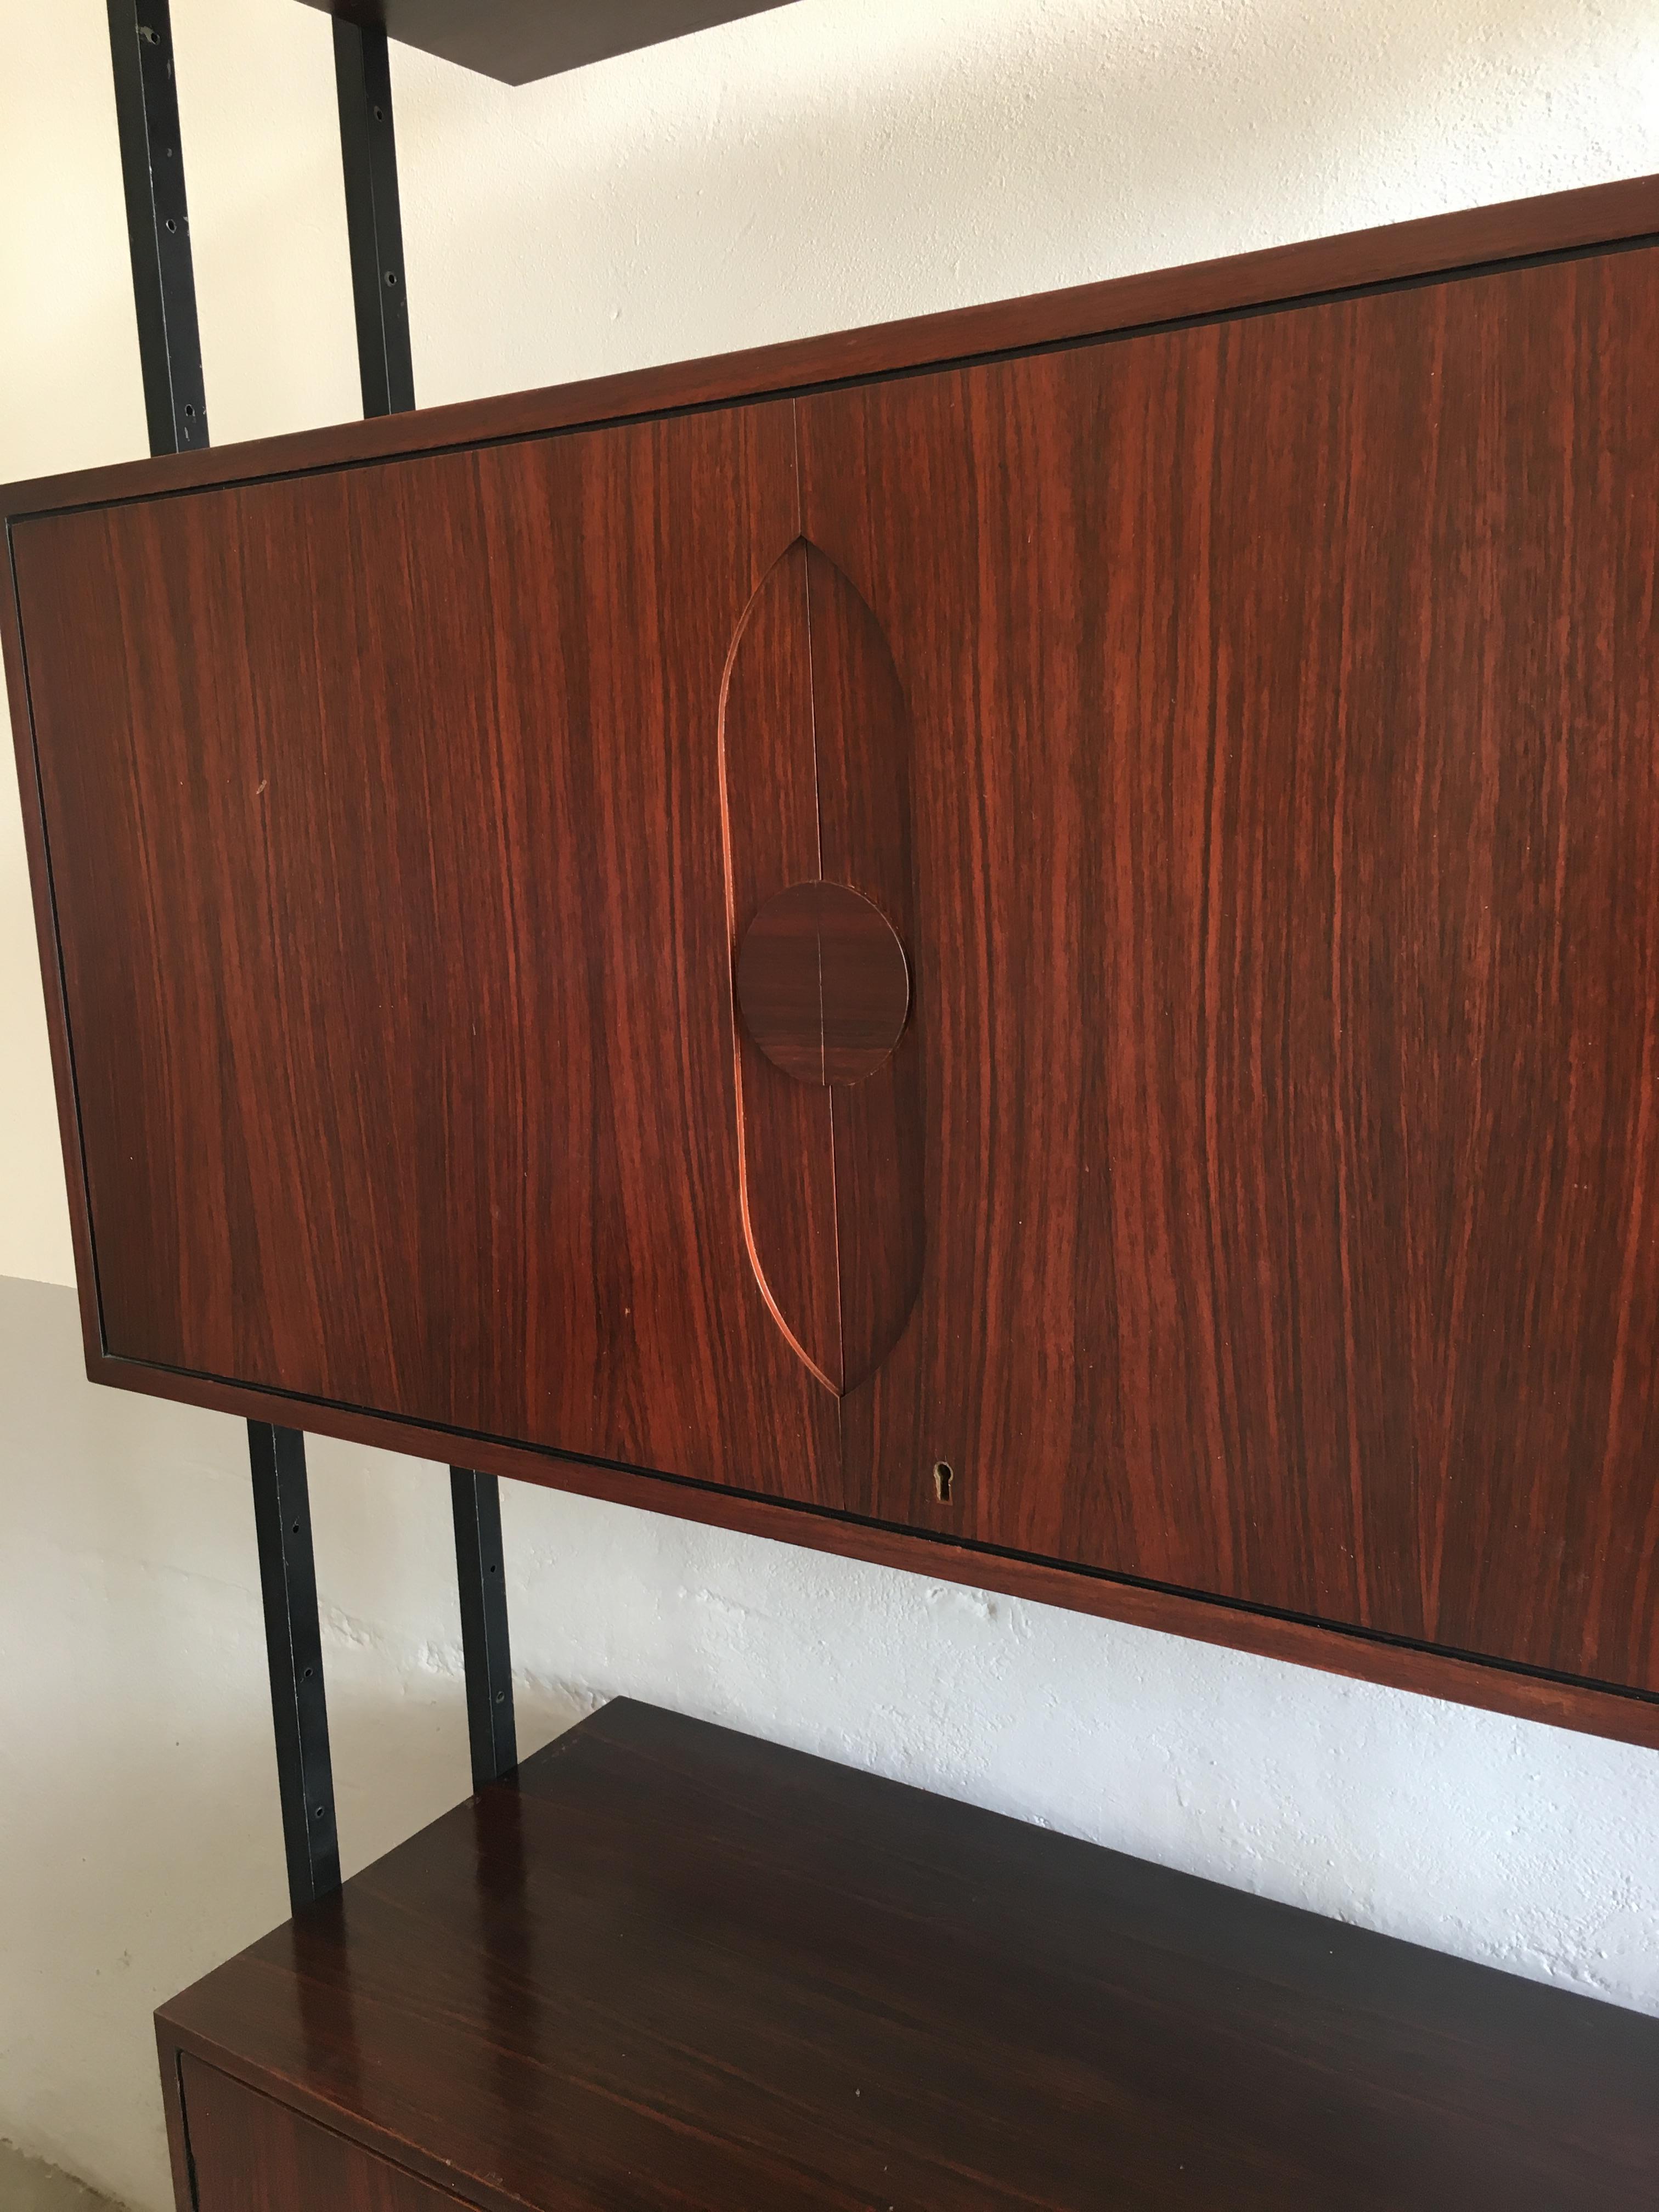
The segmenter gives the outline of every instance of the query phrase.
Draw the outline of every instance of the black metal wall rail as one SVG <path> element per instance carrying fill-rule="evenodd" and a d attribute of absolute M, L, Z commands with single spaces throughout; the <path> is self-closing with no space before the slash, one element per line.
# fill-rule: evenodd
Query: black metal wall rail
<path fill-rule="evenodd" d="M 276 1753 L 282 1819 L 291 1905 L 295 1911 L 339 1886 L 341 1877 L 304 1441 L 299 1431 L 251 1420 L 247 1428 Z"/>
<path fill-rule="evenodd" d="M 452 1467 L 451 1483 L 463 1639 L 471 1770 L 475 1791 L 501 1778 L 518 1763 L 498 1482 L 495 1477 Z"/>
<path fill-rule="evenodd" d="M 168 0 L 107 0 L 113 78 L 149 444 L 153 454 L 204 448 L 210 441 L 202 368 Z"/>
<path fill-rule="evenodd" d="M 168 0 L 106 0 L 143 380 L 152 453 L 203 449 L 209 441 Z M 339 1887 L 341 1873 L 304 1441 L 301 1431 L 250 1421 L 247 1431 L 290 1905 L 295 1912 Z M 333 39 L 357 342 L 365 415 L 383 415 L 415 405 L 387 40 L 384 33 L 335 20 Z M 452 1468 L 451 1477 L 473 1787 L 500 1779 L 517 1761 L 498 1484 L 495 1477 Z"/>
<path fill-rule="evenodd" d="M 373 416 L 413 409 L 415 402 L 388 48 L 386 34 L 335 17 L 333 23 L 335 65 L 363 414 Z"/>

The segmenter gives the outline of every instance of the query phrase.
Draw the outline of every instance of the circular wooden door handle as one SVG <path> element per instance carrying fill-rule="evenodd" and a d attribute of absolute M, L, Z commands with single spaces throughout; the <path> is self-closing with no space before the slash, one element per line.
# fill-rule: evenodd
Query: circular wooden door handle
<path fill-rule="evenodd" d="M 904 1029 L 911 1000 L 908 963 L 898 936 L 878 908 L 849 886 L 822 880 L 790 886 L 762 906 L 744 936 L 738 959 L 736 994 L 748 1033 L 769 1060 L 798 1081 L 812 1085 L 854 1085 L 866 1079 L 890 1056 Z"/>

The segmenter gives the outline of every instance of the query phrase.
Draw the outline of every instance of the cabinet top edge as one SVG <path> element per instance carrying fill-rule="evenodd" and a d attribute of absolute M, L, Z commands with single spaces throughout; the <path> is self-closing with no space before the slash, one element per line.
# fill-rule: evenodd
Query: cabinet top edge
<path fill-rule="evenodd" d="M 686 362 L 653 365 L 557 386 L 293 432 L 185 454 L 167 454 L 21 481 L 0 488 L 0 513 L 8 526 L 32 516 L 426 454 L 719 405 L 777 398 L 812 389 L 1307 301 L 1419 280 L 1477 273 L 1513 262 L 1659 240 L 1659 174 L 1451 212 L 1156 271 L 1138 272 L 1065 289 L 782 342 Z"/>

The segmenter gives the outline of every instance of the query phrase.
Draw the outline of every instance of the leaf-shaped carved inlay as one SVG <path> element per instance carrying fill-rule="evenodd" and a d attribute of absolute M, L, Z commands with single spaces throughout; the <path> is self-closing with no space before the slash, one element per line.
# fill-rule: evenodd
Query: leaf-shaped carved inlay
<path fill-rule="evenodd" d="M 915 1022 L 908 719 L 897 672 L 874 615 L 836 564 L 801 539 L 769 572 L 749 605 L 729 659 L 721 708 L 720 744 L 744 1222 L 755 1275 L 779 1326 L 821 1382 L 842 1395 L 869 1377 L 902 1334 L 919 1290 L 924 1247 L 921 1045 Z"/>

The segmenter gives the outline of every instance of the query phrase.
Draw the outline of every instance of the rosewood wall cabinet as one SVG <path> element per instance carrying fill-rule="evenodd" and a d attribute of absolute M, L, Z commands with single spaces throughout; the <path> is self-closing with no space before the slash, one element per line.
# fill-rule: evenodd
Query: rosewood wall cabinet
<path fill-rule="evenodd" d="M 1659 1742 L 1658 1315 L 1659 784 L 1654 747 L 1659 188 L 1639 182 L 741 357 L 12 489 L 9 666 L 94 1377 L 994 1584 L 1635 1738 Z"/>

